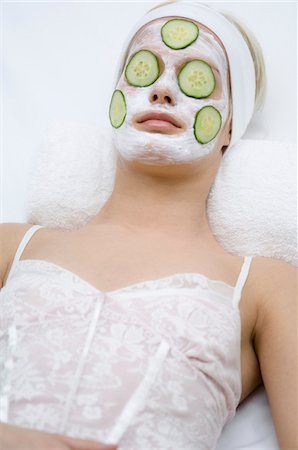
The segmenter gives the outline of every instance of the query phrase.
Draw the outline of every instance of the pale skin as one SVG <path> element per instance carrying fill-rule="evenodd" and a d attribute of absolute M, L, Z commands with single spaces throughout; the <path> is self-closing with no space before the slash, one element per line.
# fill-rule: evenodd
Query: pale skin
<path fill-rule="evenodd" d="M 142 164 L 136 161 L 127 161 L 118 155 L 114 190 L 103 208 L 86 226 L 71 232 L 46 228 L 37 231 L 24 250 L 21 259 L 44 259 L 66 268 L 102 291 L 111 291 L 146 280 L 158 279 L 175 273 L 199 272 L 215 280 L 221 280 L 230 285 L 235 286 L 244 258 L 228 252 L 217 242 L 209 226 L 206 209 L 206 200 L 221 162 L 224 146 L 228 145 L 230 138 L 231 115 L 221 130 L 217 146 L 208 157 L 186 164 L 159 166 Z M 281 450 L 298 448 L 296 425 L 297 421 L 297 372 L 296 359 L 297 345 L 295 333 L 296 327 L 296 270 L 292 265 L 276 259 L 257 257 L 253 260 L 248 278 L 243 290 L 239 307 L 241 316 L 241 359 L 242 393 L 240 403 L 246 398 L 263 382 L 266 390 L 279 443 Z M 4 256 L 1 260 L 1 285 L 5 284 L 17 246 L 31 224 L 1 224 L 1 244 Z M 170 89 L 156 89 L 150 99 L 153 106 L 155 102 L 173 104 L 177 101 Z M 57 448 L 47 446 L 48 432 L 34 436 L 34 431 L 30 431 L 37 444 L 29 449 Z M 20 437 L 19 448 L 6 428 L 7 436 L 3 450 L 18 450 L 21 446 L 23 429 L 19 429 Z M 59 440 L 59 450 L 94 448 L 65 441 L 66 437 L 54 438 Z M 212 31 L 198 23 L 214 36 L 221 43 Z M 99 450 L 106 447 L 93 447 Z"/>

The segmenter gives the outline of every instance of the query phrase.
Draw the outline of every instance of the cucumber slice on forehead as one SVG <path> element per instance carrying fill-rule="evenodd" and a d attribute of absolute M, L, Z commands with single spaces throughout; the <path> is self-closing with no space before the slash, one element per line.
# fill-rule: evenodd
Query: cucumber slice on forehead
<path fill-rule="evenodd" d="M 214 75 L 212 70 L 209 64 L 201 60 L 197 59 L 186 63 L 183 67 L 178 75 L 178 83 L 181 90 L 188 96 L 196 98 L 203 98 L 207 97 L 214 91 L 216 83 Z"/>
<path fill-rule="evenodd" d="M 205 144 L 212 140 L 218 133 L 221 127 L 222 122 L 222 118 L 220 113 L 217 109 L 212 106 L 205 106 L 197 112 L 194 123 L 194 133 L 196 138 L 199 143 Z"/>
<path fill-rule="evenodd" d="M 194 42 L 195 42 L 199 35 L 199 30 L 198 26 L 194 23 L 188 20 L 182 19 L 172 19 L 167 21 L 165 25 L 161 28 L 161 36 L 164 43 L 169 47 L 175 50 L 186 48 Z"/>
<path fill-rule="evenodd" d="M 150 85 L 154 83 L 159 76 L 160 72 L 160 69 L 157 57 L 149 50 L 140 50 L 133 55 L 130 59 L 126 67 L 125 72 L 125 76 L 128 83 L 133 86 L 141 87 L 145 87 Z"/>
<path fill-rule="evenodd" d="M 113 127 L 118 128 L 122 125 L 125 119 L 126 115 L 126 104 L 124 94 L 119 90 L 115 90 L 112 96 L 109 109 L 109 115 L 110 121 Z"/>

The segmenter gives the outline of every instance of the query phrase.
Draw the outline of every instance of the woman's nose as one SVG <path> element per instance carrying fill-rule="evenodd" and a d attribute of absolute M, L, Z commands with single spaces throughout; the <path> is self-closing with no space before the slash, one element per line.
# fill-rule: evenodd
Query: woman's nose
<path fill-rule="evenodd" d="M 158 103 L 165 104 L 169 104 L 173 106 L 177 103 L 176 102 L 173 94 L 169 89 L 160 87 L 156 87 L 151 93 L 150 98 L 150 102 L 154 104 Z"/>

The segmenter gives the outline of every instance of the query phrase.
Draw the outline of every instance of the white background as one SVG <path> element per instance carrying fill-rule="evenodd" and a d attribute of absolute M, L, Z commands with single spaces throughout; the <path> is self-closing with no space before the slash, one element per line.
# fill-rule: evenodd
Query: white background
<path fill-rule="evenodd" d="M 26 189 L 28 182 L 30 168 L 46 130 L 57 120 L 69 120 L 109 126 L 108 109 L 113 87 L 112 82 L 116 65 L 126 34 L 140 16 L 159 2 L 128 2 L 124 1 L 112 2 L 9 2 L 2 2 L 2 18 L 1 151 L 2 174 L 1 187 L 1 222 L 25 222 Z M 268 84 L 267 98 L 263 109 L 255 115 L 243 138 L 283 140 L 296 142 L 297 128 L 296 98 L 297 62 L 297 42 L 296 33 L 297 15 L 295 2 L 238 2 L 214 2 L 215 6 L 234 14 L 252 30 L 263 47 L 267 70 Z"/>

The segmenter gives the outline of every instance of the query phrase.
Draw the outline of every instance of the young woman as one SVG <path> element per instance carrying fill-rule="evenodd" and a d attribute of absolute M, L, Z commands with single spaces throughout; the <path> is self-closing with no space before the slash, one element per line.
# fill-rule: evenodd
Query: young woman
<path fill-rule="evenodd" d="M 104 449 L 104 444 L 115 444 L 121 450 L 152 449 L 214 449 L 223 428 L 234 416 L 237 406 L 263 382 L 267 392 L 281 449 L 297 448 L 296 423 L 295 298 L 296 269 L 289 264 L 270 258 L 233 255 L 222 248 L 213 235 L 208 222 L 206 201 L 225 150 L 243 134 L 252 114 L 260 105 L 264 91 L 264 71 L 259 47 L 247 30 L 206 5 L 179 2 L 155 8 L 137 24 L 122 61 L 109 111 L 117 154 L 117 167 L 114 191 L 104 206 L 88 225 L 72 232 L 24 224 L 1 224 L 1 302 L 3 365 L 1 389 L 1 446 L 2 450 L 85 449 Z"/>

